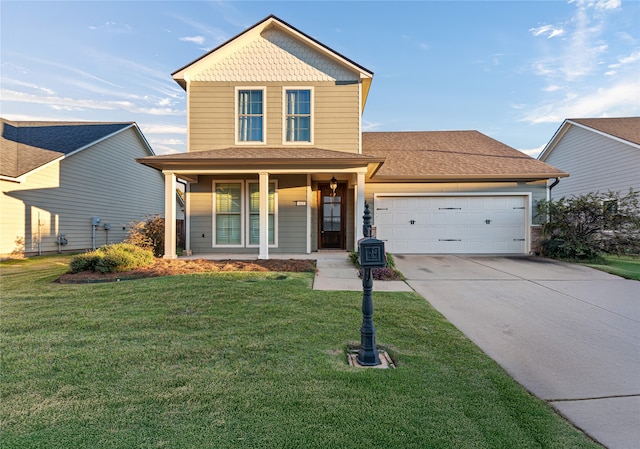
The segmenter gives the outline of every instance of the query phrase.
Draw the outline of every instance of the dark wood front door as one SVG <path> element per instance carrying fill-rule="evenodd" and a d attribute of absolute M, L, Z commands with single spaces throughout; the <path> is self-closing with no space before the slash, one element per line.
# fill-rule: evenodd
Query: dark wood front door
<path fill-rule="evenodd" d="M 346 209 L 346 201 L 345 194 L 346 186 L 340 183 L 334 192 L 330 189 L 329 184 L 319 184 L 319 226 L 319 249 L 345 249 Z"/>

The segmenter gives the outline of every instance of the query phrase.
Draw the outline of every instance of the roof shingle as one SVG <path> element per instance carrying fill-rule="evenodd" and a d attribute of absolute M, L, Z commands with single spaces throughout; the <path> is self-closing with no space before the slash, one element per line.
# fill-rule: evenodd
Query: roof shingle
<path fill-rule="evenodd" d="M 132 123 L 59 122 L 11 121 L 1 118 L 2 130 L 0 141 L 0 175 L 15 178 L 43 165 L 80 149 L 114 133 L 132 125 Z"/>
<path fill-rule="evenodd" d="M 519 151 L 476 131 L 433 131 L 429 132 L 363 132 L 363 153 L 375 156 L 385 156 L 386 160 L 375 176 L 375 180 L 393 179 L 418 181 L 423 180 L 433 181 L 440 180 L 474 180 L 509 179 L 520 180 L 567 176 L 567 174 L 547 164 L 532 158 Z"/>
<path fill-rule="evenodd" d="M 640 145 L 640 117 L 617 117 L 615 118 L 594 118 L 568 119 L 568 121 L 577 123 L 590 128 L 633 143 Z"/>

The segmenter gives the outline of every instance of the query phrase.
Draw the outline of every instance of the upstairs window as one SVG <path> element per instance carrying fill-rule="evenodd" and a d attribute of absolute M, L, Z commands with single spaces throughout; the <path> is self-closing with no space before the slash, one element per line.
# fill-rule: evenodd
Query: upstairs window
<path fill-rule="evenodd" d="M 238 96 L 237 109 L 237 142 L 264 142 L 264 89 L 237 89 Z"/>
<path fill-rule="evenodd" d="M 287 89 L 285 92 L 285 106 L 284 110 L 285 116 L 285 142 L 312 142 L 311 129 L 312 93 L 311 89 Z"/>

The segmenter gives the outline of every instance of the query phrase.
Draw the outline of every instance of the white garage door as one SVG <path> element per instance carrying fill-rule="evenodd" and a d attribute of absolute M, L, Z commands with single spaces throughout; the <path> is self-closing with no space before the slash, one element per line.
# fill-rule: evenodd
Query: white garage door
<path fill-rule="evenodd" d="M 374 220 L 377 238 L 386 242 L 387 251 L 394 253 L 423 253 L 428 254 L 447 253 L 451 254 L 518 253 L 527 253 L 526 244 L 527 215 L 525 206 L 527 197 L 519 196 L 439 197 L 388 197 L 380 196 L 375 199 L 374 210 Z"/>

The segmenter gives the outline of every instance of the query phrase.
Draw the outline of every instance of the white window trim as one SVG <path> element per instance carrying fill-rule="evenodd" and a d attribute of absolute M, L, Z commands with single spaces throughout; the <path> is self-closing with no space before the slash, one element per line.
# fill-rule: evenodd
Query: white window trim
<path fill-rule="evenodd" d="M 266 86 L 236 86 L 234 90 L 234 137 L 235 145 L 251 146 L 252 145 L 266 145 L 267 139 L 267 95 Z M 239 141 L 238 118 L 239 111 L 238 110 L 239 90 L 261 90 L 262 92 L 263 106 L 262 141 Z"/>
<path fill-rule="evenodd" d="M 267 245 L 271 248 L 278 248 L 278 183 L 277 179 L 269 179 L 269 184 L 274 183 L 274 243 Z M 249 184 L 259 184 L 259 180 L 247 180 L 246 195 L 247 199 L 246 204 L 246 218 L 243 220 L 247 223 L 246 228 L 246 248 L 258 248 L 260 244 L 250 244 L 250 234 L 251 230 L 249 224 L 250 213 L 249 188 Z"/>
<path fill-rule="evenodd" d="M 212 211 L 213 209 L 212 218 L 212 247 L 217 248 L 241 248 L 245 247 L 245 195 L 245 180 L 231 179 L 229 180 L 214 180 L 212 184 Z M 240 184 L 241 193 L 240 194 L 240 244 L 217 244 L 217 200 L 216 184 L 231 183 Z"/>
<path fill-rule="evenodd" d="M 249 221 L 250 215 L 249 184 L 258 184 L 259 180 L 225 179 L 217 179 L 212 182 L 212 248 L 256 248 L 260 246 L 259 244 L 249 244 L 250 240 L 250 232 Z M 241 239 L 239 244 L 216 244 L 217 234 L 216 184 L 234 183 L 241 185 L 240 202 L 241 200 L 240 225 Z M 279 245 L 278 222 L 279 207 L 278 194 L 278 179 L 270 179 L 268 183 L 274 183 L 274 244 L 269 244 L 269 248 L 277 248 Z"/>
<path fill-rule="evenodd" d="M 315 128 L 314 124 L 315 116 L 315 94 L 313 86 L 283 86 L 282 91 L 282 141 L 283 145 L 292 146 L 301 146 L 306 145 L 310 146 L 314 144 L 314 132 Z M 286 137 L 287 131 L 287 97 L 286 92 L 289 90 L 310 90 L 310 141 L 287 141 Z"/>

